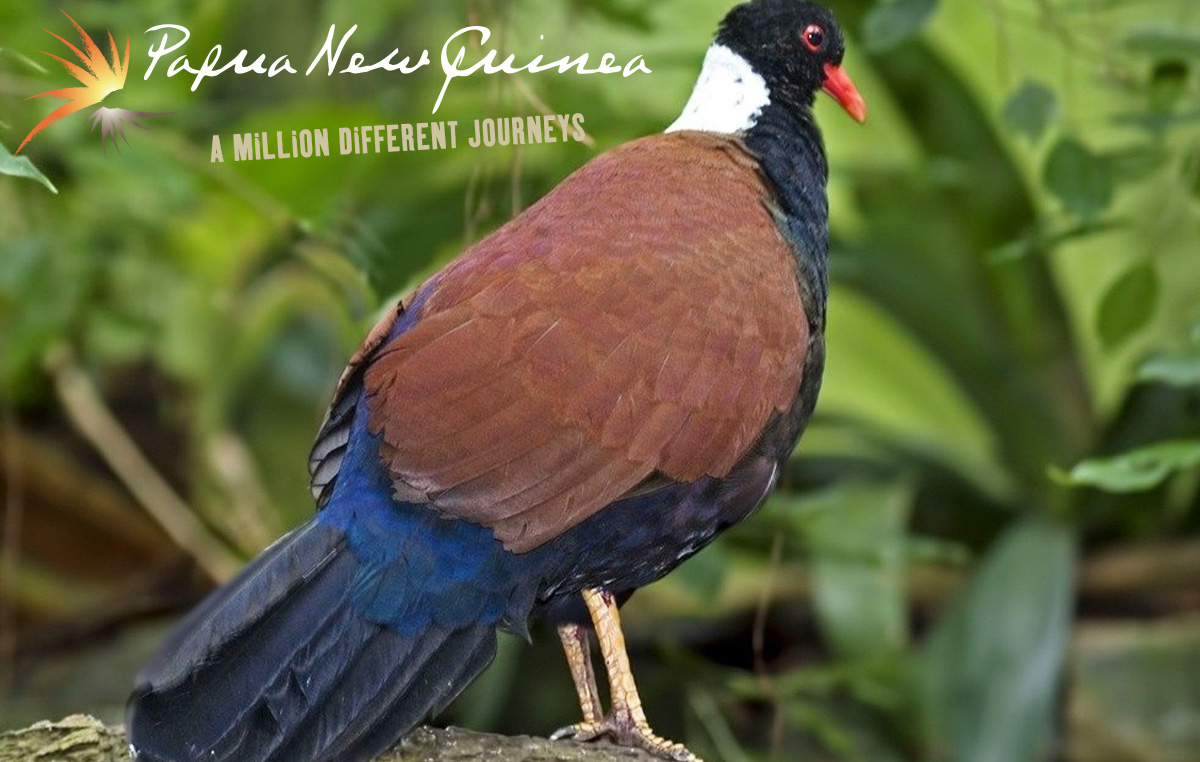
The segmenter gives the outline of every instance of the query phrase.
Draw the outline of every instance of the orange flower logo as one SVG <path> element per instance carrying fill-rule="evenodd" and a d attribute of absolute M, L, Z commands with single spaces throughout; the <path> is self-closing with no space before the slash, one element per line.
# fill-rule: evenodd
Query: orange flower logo
<path fill-rule="evenodd" d="M 40 131 L 72 113 L 102 102 L 110 94 L 124 88 L 128 69 L 130 50 L 129 37 L 125 43 L 123 61 L 110 30 L 108 38 L 112 61 L 110 63 L 93 40 L 73 18 L 59 9 L 71 22 L 79 36 L 83 51 L 57 34 L 45 30 L 69 49 L 79 61 L 81 66 L 52 53 L 39 51 L 59 62 L 83 86 L 65 88 L 43 92 L 26 99 L 49 97 L 68 101 L 48 115 L 32 129 L 14 153 L 19 153 Z M 106 142 L 110 137 L 117 146 L 117 134 L 125 139 L 123 126 L 127 123 L 144 128 L 134 118 L 163 115 L 102 107 L 91 115 L 93 132 L 97 123 L 102 123 L 102 145 L 106 153 Z"/>

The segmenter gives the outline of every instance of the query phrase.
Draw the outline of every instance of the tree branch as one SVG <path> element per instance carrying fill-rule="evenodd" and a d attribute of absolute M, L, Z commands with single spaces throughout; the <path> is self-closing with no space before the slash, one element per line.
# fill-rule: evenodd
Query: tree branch
<path fill-rule="evenodd" d="M 178 545 L 189 553 L 214 581 L 222 582 L 232 577 L 242 567 L 242 561 L 231 552 L 200 522 L 187 504 L 157 471 L 111 411 L 85 372 L 75 364 L 68 350 L 63 348 L 53 353 L 48 362 L 58 396 L 69 419 L 92 445 L 130 492 Z"/>

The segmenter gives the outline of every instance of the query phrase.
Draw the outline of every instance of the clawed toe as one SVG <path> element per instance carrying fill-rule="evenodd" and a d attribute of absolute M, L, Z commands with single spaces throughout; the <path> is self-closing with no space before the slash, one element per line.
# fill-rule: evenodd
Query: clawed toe
<path fill-rule="evenodd" d="M 703 762 L 680 743 L 672 742 L 655 734 L 647 728 L 637 731 L 626 739 L 622 739 L 621 744 L 642 749 L 659 758 L 673 762 Z"/>
<path fill-rule="evenodd" d="M 681 744 L 669 741 L 655 734 L 648 726 L 638 722 L 631 717 L 615 714 L 610 715 L 600 722 L 584 722 L 561 728 L 550 736 L 551 740 L 571 740 L 581 742 L 588 742 L 606 738 L 620 746 L 641 749 L 660 759 L 672 762 L 703 762 Z"/>
<path fill-rule="evenodd" d="M 592 741 L 607 733 L 607 730 L 604 723 L 594 723 L 582 722 L 560 728 L 550 735 L 550 740 L 570 740 L 582 742 Z"/>

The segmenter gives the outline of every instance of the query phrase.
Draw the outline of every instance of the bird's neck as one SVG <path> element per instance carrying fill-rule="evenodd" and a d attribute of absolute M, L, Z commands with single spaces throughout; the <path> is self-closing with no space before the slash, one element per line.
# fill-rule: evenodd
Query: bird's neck
<path fill-rule="evenodd" d="M 692 130 L 728 134 L 744 132 L 753 125 L 763 110 L 770 102 L 769 90 L 765 81 L 744 58 L 722 44 L 714 43 L 708 49 L 693 91 L 680 116 L 665 131 Z"/>
<path fill-rule="evenodd" d="M 827 186 L 828 168 L 822 138 L 809 108 L 789 109 L 780 104 L 768 103 L 744 135 L 745 144 L 758 158 L 761 169 L 773 187 L 779 207 L 778 225 L 791 246 L 796 259 L 801 290 L 813 327 L 823 330 L 828 288 L 828 213 Z"/>

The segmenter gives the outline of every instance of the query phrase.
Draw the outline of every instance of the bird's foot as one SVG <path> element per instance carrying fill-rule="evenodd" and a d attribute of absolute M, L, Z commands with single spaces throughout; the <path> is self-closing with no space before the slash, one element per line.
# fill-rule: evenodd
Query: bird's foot
<path fill-rule="evenodd" d="M 609 715 L 599 722 L 582 722 L 559 729 L 549 737 L 553 740 L 573 740 L 583 742 L 589 742 L 602 738 L 606 738 L 621 746 L 641 749 L 660 759 L 672 762 L 704 762 L 680 743 L 672 742 L 657 735 L 644 720 L 638 721 L 630 713 L 619 711 Z"/>

